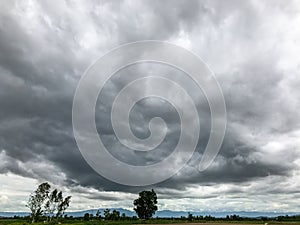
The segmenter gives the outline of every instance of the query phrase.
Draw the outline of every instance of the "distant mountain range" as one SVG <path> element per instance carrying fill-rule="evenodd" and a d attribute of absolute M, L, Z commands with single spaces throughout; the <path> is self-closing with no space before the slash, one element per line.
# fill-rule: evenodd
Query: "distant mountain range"
<path fill-rule="evenodd" d="M 201 212 L 189 211 L 178 211 L 166 210 L 156 211 L 155 217 L 167 218 L 171 218 L 172 217 L 177 218 L 183 216 L 187 217 L 189 212 L 195 216 L 201 216 L 199 215 L 206 216 L 211 215 L 211 216 L 219 218 L 225 217 L 228 215 L 238 215 L 241 217 L 257 218 L 260 217 L 273 217 L 289 215 L 299 215 L 300 213 L 300 212 L 248 212 L 244 211 L 232 212 L 211 212 L 205 211 Z M 85 213 L 87 213 L 95 215 L 98 209 L 91 209 L 93 210 L 88 210 L 72 212 L 68 212 L 64 213 L 69 216 L 78 217 L 83 217 Z M 27 212 L 0 212 L 0 217 L 28 216 L 30 214 Z M 128 216 L 131 217 L 136 215 L 135 212 L 126 209 L 120 208 L 111 208 L 110 210 L 117 210 L 121 213 L 119 214 L 125 213 L 127 217 Z M 105 209 L 101 207 L 100 211 L 102 216 Z"/>

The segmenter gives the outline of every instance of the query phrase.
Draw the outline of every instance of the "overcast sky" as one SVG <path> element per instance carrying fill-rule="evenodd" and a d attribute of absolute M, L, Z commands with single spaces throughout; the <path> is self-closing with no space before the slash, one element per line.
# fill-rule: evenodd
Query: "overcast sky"
<path fill-rule="evenodd" d="M 300 27 L 300 3 L 296 1 L 260 1 L 213 1 L 175 1 L 171 0 L 161 1 L 146 0 L 138 1 L 21 1 L 1 0 L 0 5 L 0 211 L 26 211 L 25 205 L 29 194 L 41 182 L 46 181 L 72 195 L 71 210 L 108 207 L 121 207 L 132 209 L 132 202 L 138 192 L 146 188 L 154 188 L 158 193 L 159 209 L 181 210 L 244 211 L 300 211 L 300 185 Z M 198 172 L 197 166 L 210 132 L 210 118 L 208 105 L 203 94 L 188 84 L 191 96 L 195 99 L 202 123 L 200 140 L 193 158 L 178 174 L 164 182 L 148 187 L 131 187 L 117 184 L 98 175 L 82 157 L 74 139 L 72 128 L 72 102 L 76 87 L 86 68 L 100 56 L 121 44 L 142 40 L 158 40 L 167 41 L 189 49 L 202 58 L 212 69 L 223 91 L 227 109 L 227 128 L 223 144 L 219 154 L 211 166 L 205 172 Z M 163 66 L 149 63 L 126 69 L 113 77 L 107 84 L 98 100 L 96 108 L 96 122 L 100 137 L 114 156 L 125 162 L 140 165 L 146 162 L 155 163 L 171 151 L 178 141 L 180 125 L 178 114 L 167 102 L 156 99 L 141 101 L 134 107 L 130 118 L 133 132 L 139 137 L 147 137 L 149 120 L 155 116 L 161 116 L 168 124 L 168 133 L 158 152 L 151 154 L 140 154 L 134 151 L 128 151 L 124 155 L 124 146 L 116 140 L 109 119 L 109 109 L 119 90 L 134 77 L 134 72 L 145 73 L 150 70 L 173 75 L 179 82 L 182 75 Z"/>

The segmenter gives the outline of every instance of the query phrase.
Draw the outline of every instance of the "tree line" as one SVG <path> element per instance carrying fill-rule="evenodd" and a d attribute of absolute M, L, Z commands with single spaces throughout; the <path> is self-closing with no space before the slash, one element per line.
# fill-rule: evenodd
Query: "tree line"
<path fill-rule="evenodd" d="M 66 210 L 70 205 L 71 200 L 71 196 L 63 197 L 62 191 L 55 189 L 51 190 L 51 185 L 46 182 L 39 185 L 37 189 L 30 195 L 26 207 L 30 208 L 31 214 L 31 222 L 33 223 L 40 220 L 42 216 L 46 217 L 46 222 L 51 222 L 54 218 L 57 223 L 60 217 L 61 218 Z M 148 220 L 154 215 L 158 208 L 157 205 L 157 195 L 153 189 L 150 191 L 143 191 L 139 193 L 139 197 L 133 201 L 134 210 L 140 219 L 144 220 Z M 116 210 L 110 211 L 110 209 L 105 209 L 103 217 L 106 220 L 118 220 L 121 218 L 126 218 L 125 214 L 120 215 L 120 212 Z M 92 217 L 90 214 L 86 213 L 83 219 L 88 221 Z M 101 218 L 101 214 L 99 210 L 96 214 L 96 218 Z"/>

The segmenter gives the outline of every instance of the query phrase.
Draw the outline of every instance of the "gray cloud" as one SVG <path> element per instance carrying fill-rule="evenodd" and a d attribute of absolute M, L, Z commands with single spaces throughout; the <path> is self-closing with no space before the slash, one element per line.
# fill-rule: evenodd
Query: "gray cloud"
<path fill-rule="evenodd" d="M 231 186 L 226 190 L 209 192 L 200 198 L 217 198 L 222 192 L 230 199 L 244 197 L 254 198 L 258 196 L 287 195 L 289 199 L 298 194 L 298 184 L 291 184 L 292 179 L 299 180 L 299 109 L 299 43 L 300 32 L 296 25 L 299 20 L 296 3 L 291 2 L 284 4 L 276 0 L 272 5 L 264 1 L 229 1 L 225 2 L 215 1 L 123 1 L 35 2 L 1 1 L 0 6 L 0 152 L 1 159 L 0 174 L 10 173 L 39 180 L 46 180 L 68 187 L 85 198 L 112 201 L 122 198 L 104 194 L 112 190 L 124 194 L 138 192 L 142 188 L 130 187 L 116 184 L 103 178 L 93 171 L 80 154 L 73 136 L 71 119 L 73 96 L 80 77 L 92 61 L 113 47 L 132 41 L 151 39 L 170 41 L 189 48 L 203 58 L 215 72 L 224 93 L 228 115 L 228 124 L 225 139 L 219 155 L 211 167 L 200 174 L 196 168 L 207 142 L 210 131 L 210 111 L 205 96 L 183 75 L 161 65 L 139 65 L 123 70 L 107 83 L 98 100 L 96 118 L 98 131 L 105 144 L 117 158 L 130 163 L 140 164 L 159 161 L 171 152 L 177 142 L 180 131 L 180 122 L 174 108 L 162 101 L 155 99 L 142 101 L 133 108 L 130 118 L 133 132 L 140 137 L 149 136 L 148 123 L 153 116 L 162 116 L 168 125 L 169 133 L 157 152 L 145 154 L 129 151 L 116 140 L 109 119 L 112 101 L 122 87 L 139 75 L 149 71 L 171 77 L 188 89 L 196 103 L 201 118 L 201 134 L 196 153 L 190 163 L 171 179 L 154 186 L 164 199 L 177 198 L 191 198 L 197 192 L 186 193 L 192 188 L 202 186 L 208 188 Z M 254 191 L 243 187 L 248 185 L 255 186 Z M 93 194 L 88 189 L 103 191 Z M 271 188 L 264 189 L 259 186 L 265 184 Z"/>

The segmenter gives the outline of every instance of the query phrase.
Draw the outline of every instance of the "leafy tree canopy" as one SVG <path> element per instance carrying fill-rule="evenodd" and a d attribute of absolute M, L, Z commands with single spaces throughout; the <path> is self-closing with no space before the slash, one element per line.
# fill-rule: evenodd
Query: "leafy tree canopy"
<path fill-rule="evenodd" d="M 154 190 L 153 189 L 150 191 L 146 191 L 146 190 L 139 193 L 139 198 L 135 199 L 133 203 L 135 207 L 134 206 L 134 210 L 137 214 L 140 219 L 144 219 L 146 220 L 150 218 L 154 215 L 158 208 L 157 205 L 157 196 Z"/>

